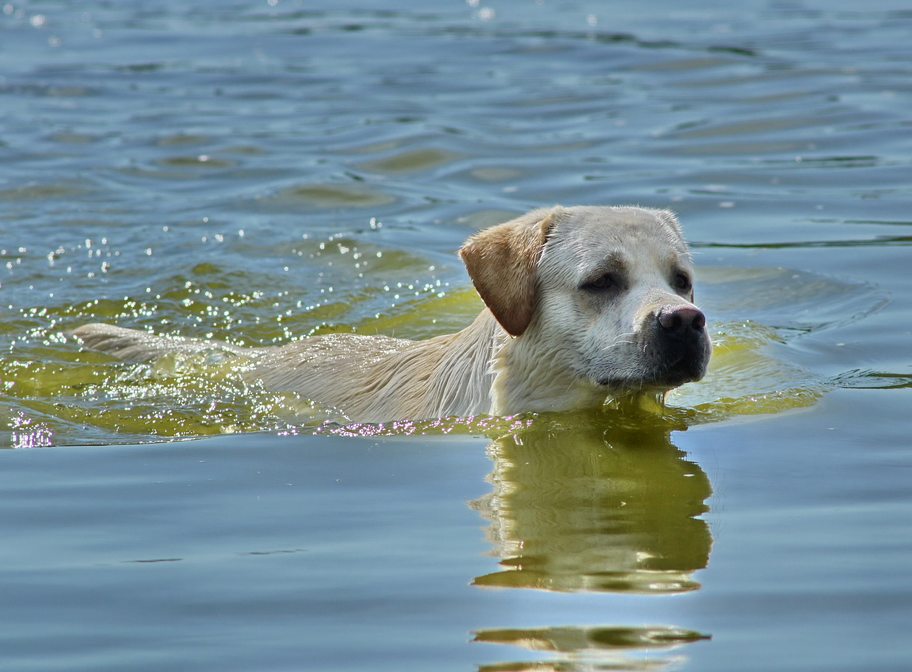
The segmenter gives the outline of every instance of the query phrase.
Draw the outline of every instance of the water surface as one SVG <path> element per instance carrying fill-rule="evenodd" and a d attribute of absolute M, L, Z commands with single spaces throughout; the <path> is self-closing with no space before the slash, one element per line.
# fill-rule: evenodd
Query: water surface
<path fill-rule="evenodd" d="M 656 2 L 624 8 L 592 2 L 303 3 L 227 2 L 85 5 L 72 2 L 12 2 L 0 6 L 0 408 L 2 532 L 0 667 L 18 670 L 238 669 L 567 671 L 679 668 L 697 670 L 902 670 L 912 666 L 905 626 L 912 608 L 910 454 L 912 283 L 909 264 L 911 14 L 902 2 Z M 189 359 L 136 367 L 80 350 L 66 331 L 90 320 L 257 346 L 340 330 L 423 338 L 460 329 L 481 307 L 454 252 L 471 231 L 553 203 L 638 204 L 677 210 L 699 265 L 697 300 L 710 317 L 716 357 L 705 381 L 676 390 L 664 409 L 607 409 L 594 413 L 347 426 L 329 423 L 308 402 L 242 384 L 231 369 Z"/>

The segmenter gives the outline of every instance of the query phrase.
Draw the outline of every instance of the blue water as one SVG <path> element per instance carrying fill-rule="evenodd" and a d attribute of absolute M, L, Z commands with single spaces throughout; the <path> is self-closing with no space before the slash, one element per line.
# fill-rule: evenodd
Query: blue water
<path fill-rule="evenodd" d="M 80 3 L 48 0 L 0 5 L 0 440 L 0 629 L 0 670 L 481 670 L 485 672 L 627 670 L 904 670 L 912 667 L 907 631 L 912 605 L 912 449 L 912 276 L 910 265 L 912 14 L 905 2 L 653 2 L 624 6 L 592 2 L 321 2 Z M 699 266 L 697 300 L 709 316 L 717 356 L 706 381 L 680 389 L 664 414 L 585 414 L 463 425 L 408 424 L 385 428 L 320 426 L 304 403 L 191 370 L 131 366 L 79 349 L 66 330 L 94 320 L 182 335 L 264 345 L 337 329 L 420 338 L 458 329 L 480 308 L 454 252 L 469 233 L 535 207 L 557 203 L 635 203 L 677 211 Z"/>

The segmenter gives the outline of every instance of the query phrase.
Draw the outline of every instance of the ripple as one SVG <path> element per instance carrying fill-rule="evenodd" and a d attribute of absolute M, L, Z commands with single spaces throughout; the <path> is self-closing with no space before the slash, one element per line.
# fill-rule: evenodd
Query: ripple
<path fill-rule="evenodd" d="M 17 187 L 0 189 L 0 201 L 17 202 L 44 201 L 53 201 L 57 199 L 66 199 L 86 196 L 91 190 L 85 185 L 71 181 L 65 182 L 50 182 L 32 183 Z"/>
<path fill-rule="evenodd" d="M 912 373 L 901 373 L 856 369 L 839 375 L 832 380 L 833 384 L 839 387 L 854 389 L 903 389 L 912 388 Z"/>
<path fill-rule="evenodd" d="M 361 163 L 361 168 L 375 172 L 398 174 L 429 170 L 456 160 L 461 157 L 456 153 L 440 149 L 429 148 L 412 150 L 396 154 L 382 159 Z"/>
<path fill-rule="evenodd" d="M 104 137 L 85 133 L 70 132 L 62 131 L 50 135 L 49 139 L 55 142 L 65 145 L 83 145 L 96 143 L 102 141 Z"/>
<path fill-rule="evenodd" d="M 480 181 L 493 183 L 511 180 L 521 177 L 522 171 L 512 168 L 489 166 L 474 169 L 470 171 L 470 175 Z"/>
<path fill-rule="evenodd" d="M 781 268 L 740 268 L 705 267 L 700 270 L 700 302 L 710 315 L 719 315 L 711 326 L 714 351 L 706 377 L 702 381 L 674 389 L 667 397 L 669 404 L 696 409 L 709 423 L 730 417 L 776 413 L 814 405 L 834 384 L 832 380 L 794 363 L 805 339 L 822 338 L 825 333 L 857 322 L 884 308 L 888 299 L 878 288 L 870 284 L 846 282 L 811 273 Z M 751 319 L 735 320 L 731 317 L 740 314 Z"/>
<path fill-rule="evenodd" d="M 207 154 L 198 154 L 200 155 L 179 156 L 162 159 L 159 163 L 166 166 L 177 167 L 181 168 L 185 167 L 211 169 L 235 167 L 237 163 L 233 161 L 225 159 L 217 158 Z"/>
<path fill-rule="evenodd" d="M 475 631 L 474 642 L 479 643 L 505 645 L 521 648 L 531 652 L 546 652 L 559 655 L 552 660 L 517 661 L 479 666 L 479 672 L 544 672 L 556 670 L 563 672 L 607 672 L 611 670 L 661 670 L 681 663 L 679 656 L 663 656 L 657 652 L 679 646 L 710 639 L 711 635 L 671 626 L 647 626 L 643 627 L 554 627 L 523 629 L 490 629 Z"/>
<path fill-rule="evenodd" d="M 611 649 L 646 648 L 666 648 L 677 644 L 693 642 L 710 639 L 710 635 L 695 631 L 667 626 L 656 626 L 652 627 L 601 627 L 593 628 L 557 627 L 526 629 L 492 629 L 482 630 L 475 633 L 474 641 L 479 642 L 517 645 L 531 650 L 546 651 L 558 651 L 564 653 Z"/>
<path fill-rule="evenodd" d="M 787 339 L 792 335 L 807 334 L 858 321 L 883 308 L 887 299 L 886 295 L 873 284 L 862 282 L 851 282 L 795 269 L 783 268 L 747 268 L 703 267 L 699 273 L 702 291 L 718 309 L 730 314 L 733 310 L 750 317 L 754 324 L 764 324 L 779 331 L 780 335 Z"/>
<path fill-rule="evenodd" d="M 163 136 L 159 138 L 155 141 L 155 145 L 161 147 L 186 146 L 200 145 L 204 144 L 211 143 L 212 139 L 208 136 L 198 134 L 182 133 L 176 133 Z"/>
<path fill-rule="evenodd" d="M 283 189 L 271 195 L 257 198 L 257 203 L 269 209 L 284 210 L 291 208 L 296 212 L 301 205 L 307 205 L 319 208 L 365 208 L 386 205 L 395 202 L 395 198 L 388 194 L 370 189 L 362 185 L 322 184 L 306 184 Z"/>

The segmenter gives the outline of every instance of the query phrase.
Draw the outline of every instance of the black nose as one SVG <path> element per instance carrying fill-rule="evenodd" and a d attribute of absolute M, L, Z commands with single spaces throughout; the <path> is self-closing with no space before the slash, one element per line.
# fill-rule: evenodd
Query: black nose
<path fill-rule="evenodd" d="M 702 333 L 706 323 L 705 315 L 698 309 L 692 306 L 680 306 L 665 306 L 657 313 L 657 321 L 661 329 L 666 335 L 683 339 Z"/>

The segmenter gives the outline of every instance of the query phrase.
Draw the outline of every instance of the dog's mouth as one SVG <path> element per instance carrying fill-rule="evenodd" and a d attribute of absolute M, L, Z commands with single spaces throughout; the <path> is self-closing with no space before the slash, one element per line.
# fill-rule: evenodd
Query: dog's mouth
<path fill-rule="evenodd" d="M 695 382 L 704 377 L 702 373 L 696 374 L 680 371 L 670 371 L 663 375 L 648 376 L 640 378 L 610 378 L 598 380 L 598 385 L 606 389 L 608 393 L 639 392 L 655 391 L 660 393 L 690 382 Z"/>
<path fill-rule="evenodd" d="M 701 354 L 694 356 L 682 355 L 676 358 L 670 359 L 664 371 L 656 377 L 658 382 L 672 386 L 676 386 L 688 382 L 694 382 L 699 380 L 704 376 L 706 368 L 707 360 L 705 356 Z"/>
<path fill-rule="evenodd" d="M 598 385 L 613 393 L 648 391 L 666 391 L 685 383 L 699 381 L 705 374 L 709 357 L 704 349 L 699 351 L 688 349 L 669 353 L 651 368 L 643 371 L 642 375 L 608 376 L 596 379 Z"/>

